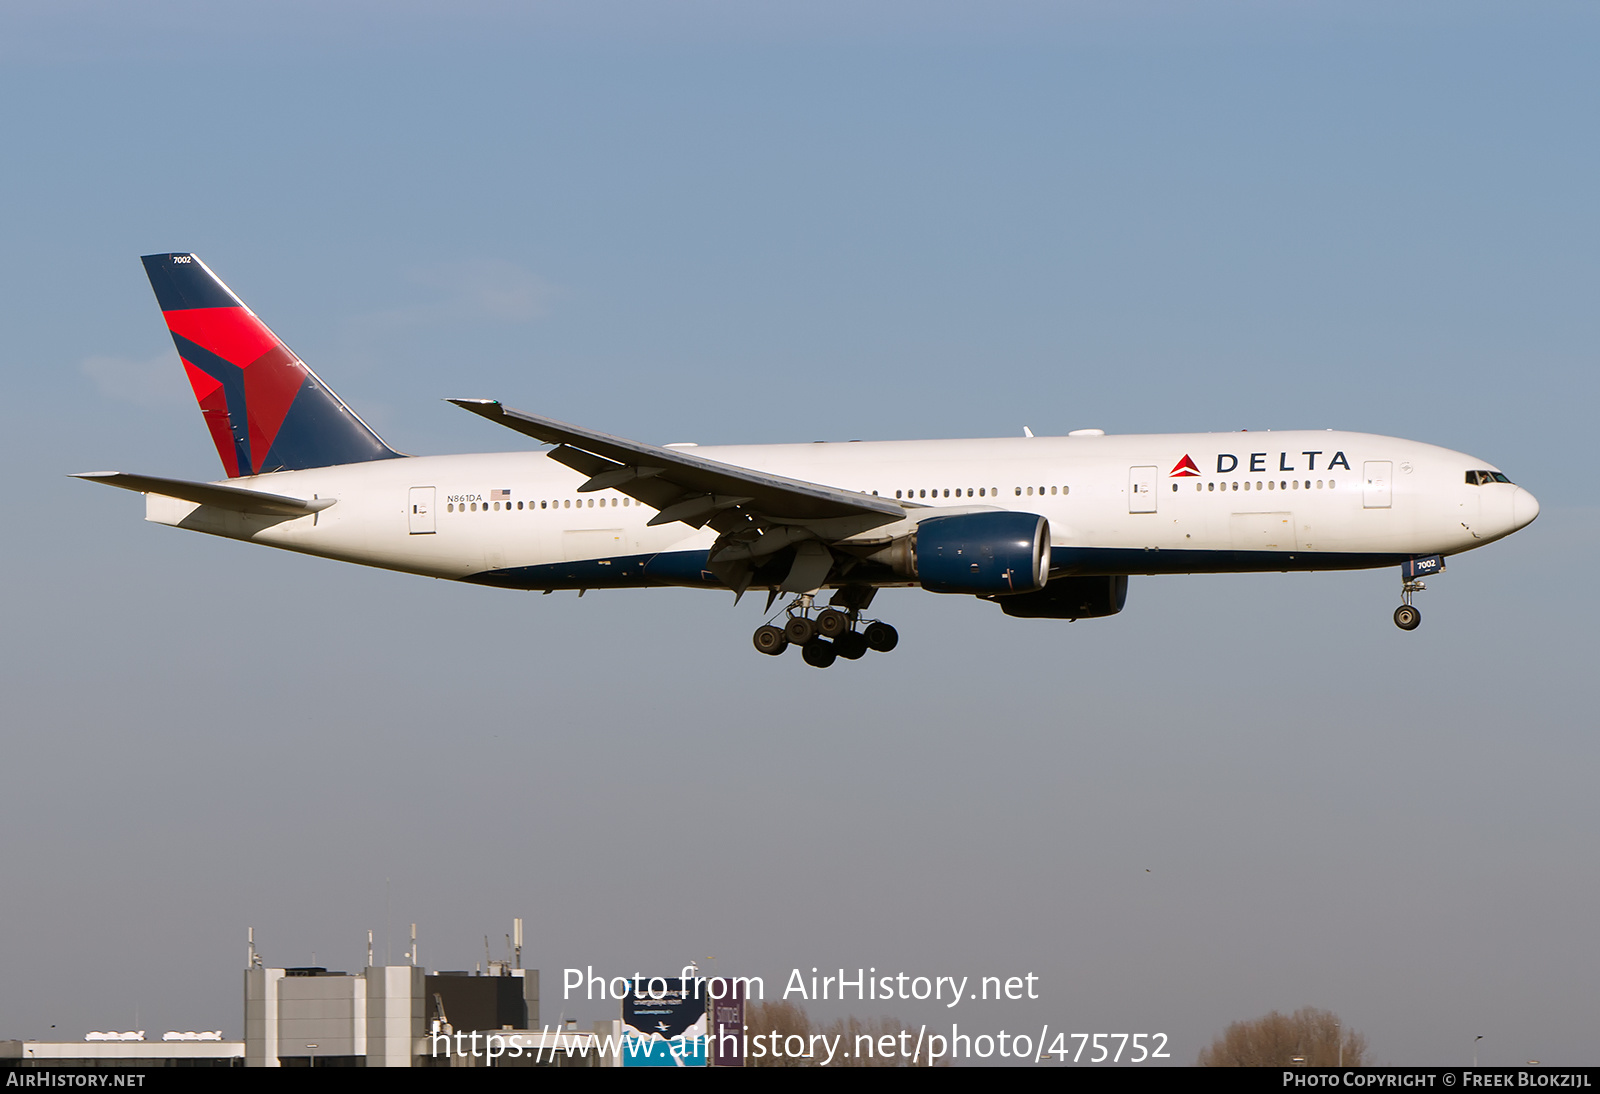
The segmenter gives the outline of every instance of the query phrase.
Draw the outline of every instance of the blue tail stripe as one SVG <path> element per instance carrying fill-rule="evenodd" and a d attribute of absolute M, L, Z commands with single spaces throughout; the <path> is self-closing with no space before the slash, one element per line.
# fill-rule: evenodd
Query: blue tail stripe
<path fill-rule="evenodd" d="M 401 457 L 365 426 L 312 374 L 308 374 L 262 463 L 261 472 L 346 464 Z"/>
<path fill-rule="evenodd" d="M 251 460 L 245 389 L 242 369 L 190 340 L 174 333 L 172 337 L 181 358 L 185 360 L 221 383 L 228 407 L 229 429 L 234 442 L 240 475 L 249 475 L 254 464 Z"/>

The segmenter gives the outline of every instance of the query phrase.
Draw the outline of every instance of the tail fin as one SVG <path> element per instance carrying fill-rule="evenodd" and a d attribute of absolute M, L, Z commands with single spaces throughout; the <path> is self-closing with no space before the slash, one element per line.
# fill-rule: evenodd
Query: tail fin
<path fill-rule="evenodd" d="M 229 478 L 283 470 L 294 470 L 399 457 L 193 254 L 144 255 L 142 261 L 223 464 Z"/>

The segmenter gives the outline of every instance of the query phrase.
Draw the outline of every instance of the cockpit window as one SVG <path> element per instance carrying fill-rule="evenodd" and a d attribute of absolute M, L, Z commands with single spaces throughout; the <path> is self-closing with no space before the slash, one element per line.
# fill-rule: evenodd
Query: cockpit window
<path fill-rule="evenodd" d="M 1493 483 L 1503 483 L 1510 484 L 1511 480 L 1502 473 L 1488 470 L 1468 470 L 1465 475 L 1465 482 L 1469 485 L 1483 485 Z"/>

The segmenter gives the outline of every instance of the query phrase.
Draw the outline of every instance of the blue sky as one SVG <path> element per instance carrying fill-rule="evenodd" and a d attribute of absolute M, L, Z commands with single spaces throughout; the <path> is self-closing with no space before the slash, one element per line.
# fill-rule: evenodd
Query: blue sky
<path fill-rule="evenodd" d="M 0 273 L 0 442 L 16 500 L 4 531 L 6 748 L 1 1037 L 141 1025 L 237 1030 L 244 926 L 254 924 L 269 962 L 360 966 L 366 932 L 419 922 L 429 965 L 467 968 L 522 915 L 556 1015 L 560 967 L 672 970 L 693 957 L 779 980 L 795 965 L 1040 976 L 1046 999 L 961 1015 L 963 1025 L 1166 1031 L 1184 1063 L 1231 1021 L 1311 1004 L 1336 1010 L 1391 1063 L 1460 1063 L 1478 1033 L 1483 1061 L 1593 1063 L 1594 721 L 1588 691 L 1597 513 L 1588 466 L 1600 339 L 1596 15 L 1588 5 L 1356 4 L 529 5 L 10 4 L 0 16 L 0 186 L 12 259 Z M 989 605 L 911 592 L 884 595 L 901 649 L 822 674 L 748 649 L 760 608 L 688 590 L 528 597 L 363 570 L 144 525 L 137 500 L 64 478 L 100 468 L 209 479 L 220 473 L 136 257 L 193 249 L 395 446 L 414 453 L 515 449 L 518 439 L 440 401 L 477 395 L 656 443 L 881 438 L 1334 427 L 1410 437 L 1481 455 L 1540 496 L 1544 514 L 1510 541 L 1458 558 L 1423 598 L 1420 631 L 1395 631 L 1393 573 L 1134 579 L 1123 616 L 1073 625 L 1009 620 Z M 643 844 L 641 817 L 682 819 Z M 908 1004 L 905 1021 L 951 1017 Z"/>

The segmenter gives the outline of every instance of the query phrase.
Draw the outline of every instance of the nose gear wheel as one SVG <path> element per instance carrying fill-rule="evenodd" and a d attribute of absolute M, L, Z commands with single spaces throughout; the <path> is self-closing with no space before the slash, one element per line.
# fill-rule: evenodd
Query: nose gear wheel
<path fill-rule="evenodd" d="M 1395 610 L 1393 617 L 1396 626 L 1405 631 L 1415 630 L 1421 623 L 1421 612 L 1411 604 L 1415 593 L 1425 591 L 1426 585 L 1420 580 L 1408 580 L 1402 579 L 1402 605 Z"/>

